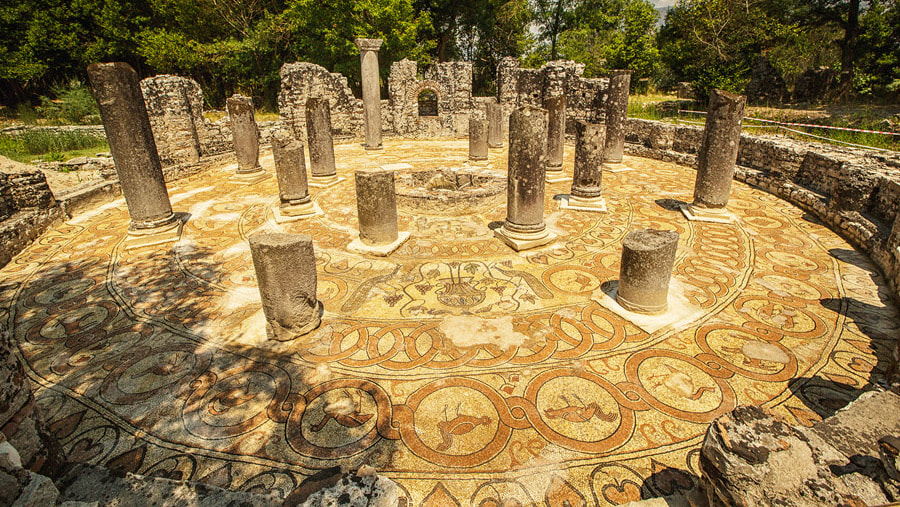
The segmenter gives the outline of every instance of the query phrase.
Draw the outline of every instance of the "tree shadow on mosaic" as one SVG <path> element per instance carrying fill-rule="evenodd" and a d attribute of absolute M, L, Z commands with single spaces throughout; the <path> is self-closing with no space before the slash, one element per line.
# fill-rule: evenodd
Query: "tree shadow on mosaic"
<path fill-rule="evenodd" d="M 377 386 L 342 385 L 330 371 L 299 360 L 289 343 L 270 346 L 252 317 L 260 312 L 254 277 L 243 272 L 237 296 L 224 282 L 236 273 L 214 251 L 184 242 L 173 247 L 133 250 L 115 249 L 111 255 L 79 253 L 80 260 L 47 266 L 40 277 L 24 283 L 14 314 L 15 338 L 32 374 L 42 386 L 37 398 L 70 460 L 105 466 L 117 471 L 204 482 L 233 490 L 277 490 L 286 497 L 304 478 L 341 460 L 352 468 L 367 463 L 378 466 L 390 461 L 396 442 L 382 437 L 392 407 L 376 400 Z"/>

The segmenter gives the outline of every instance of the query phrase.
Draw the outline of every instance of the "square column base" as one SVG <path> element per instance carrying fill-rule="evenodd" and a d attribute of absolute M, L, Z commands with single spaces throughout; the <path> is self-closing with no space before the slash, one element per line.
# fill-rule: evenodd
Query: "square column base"
<path fill-rule="evenodd" d="M 719 210 L 695 206 L 691 204 L 680 205 L 681 211 L 688 220 L 693 221 L 698 221 L 727 224 L 735 222 L 738 218 L 732 213 L 723 208 Z"/>
<path fill-rule="evenodd" d="M 229 177 L 227 181 L 238 184 L 249 185 L 260 182 L 270 177 L 272 175 L 261 169 L 262 170 L 250 173 L 236 173 Z"/>
<path fill-rule="evenodd" d="M 396 250 L 410 237 L 409 231 L 402 231 L 398 233 L 398 239 L 391 243 L 380 245 L 367 245 L 358 237 L 351 242 L 347 248 L 354 253 L 367 254 L 384 257 L 391 255 Z"/>
<path fill-rule="evenodd" d="M 684 295 L 684 287 L 673 277 L 668 288 L 668 303 L 667 308 L 664 312 L 652 315 L 634 312 L 625 308 L 617 301 L 618 281 L 611 283 L 606 287 L 596 290 L 591 296 L 592 300 L 635 325 L 646 332 L 651 334 L 663 328 L 675 330 L 685 327 L 703 316 L 705 311 L 691 303 Z"/>
<path fill-rule="evenodd" d="M 560 197 L 559 209 L 570 209 L 583 211 L 600 212 L 606 212 L 607 210 L 606 200 L 604 197 L 588 198 L 584 198 L 568 195 L 564 195 Z"/>
<path fill-rule="evenodd" d="M 324 213 L 316 202 L 312 201 L 305 204 L 286 207 L 275 206 L 271 209 L 276 223 L 280 224 L 310 218 Z"/>
<path fill-rule="evenodd" d="M 330 187 L 336 185 L 345 180 L 345 178 L 336 176 L 323 177 L 319 177 L 311 176 L 308 180 L 308 186 L 316 188 L 325 188 Z"/>
<path fill-rule="evenodd" d="M 129 230 L 124 241 L 124 250 L 129 250 L 153 246 L 178 241 L 182 233 L 184 222 L 184 216 L 178 216 L 175 221 L 157 228 L 138 230 Z"/>
<path fill-rule="evenodd" d="M 603 171 L 614 173 L 625 172 L 633 170 L 632 168 L 628 166 L 623 163 L 613 163 L 603 162 L 601 167 Z"/>
<path fill-rule="evenodd" d="M 549 170 L 545 171 L 545 183 L 556 183 L 565 182 L 569 180 L 565 173 L 562 169 L 557 170 Z"/>
<path fill-rule="evenodd" d="M 537 234 L 525 234 L 513 232 L 506 229 L 504 225 L 499 228 L 494 230 L 494 235 L 516 251 L 519 251 L 531 249 L 546 245 L 553 242 L 558 236 L 546 229 Z"/>

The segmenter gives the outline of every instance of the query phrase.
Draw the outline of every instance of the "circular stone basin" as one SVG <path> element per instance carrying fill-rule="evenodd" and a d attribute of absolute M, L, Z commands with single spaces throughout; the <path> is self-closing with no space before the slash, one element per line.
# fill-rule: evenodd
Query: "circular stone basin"
<path fill-rule="evenodd" d="M 502 204 L 505 196 L 506 182 L 505 175 L 487 170 L 476 170 L 465 168 L 439 168 L 432 170 L 398 172 L 395 178 L 397 202 L 399 208 L 416 213 L 432 213 L 462 215 Z"/>

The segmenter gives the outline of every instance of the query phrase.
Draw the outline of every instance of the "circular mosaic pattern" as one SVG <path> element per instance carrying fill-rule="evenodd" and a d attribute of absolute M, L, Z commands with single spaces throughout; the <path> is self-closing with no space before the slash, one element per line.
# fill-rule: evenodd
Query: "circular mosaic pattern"
<path fill-rule="evenodd" d="M 310 190 L 324 214 L 311 219 L 278 224 L 271 213 L 278 193 L 274 177 L 249 187 L 227 181 L 229 168 L 214 169 L 170 186 L 174 210 L 190 215 L 178 243 L 135 250 L 123 249 L 128 216 L 122 200 L 93 209 L 50 231 L 2 270 L 3 311 L 48 415 L 70 458 L 139 473 L 203 481 L 232 489 L 289 491 L 305 477 L 329 466 L 369 464 L 396 481 L 411 504 L 442 505 L 515 502 L 582 505 L 613 504 L 695 488 L 698 448 L 709 422 L 740 404 L 762 404 L 799 424 L 812 424 L 881 379 L 899 320 L 874 266 L 828 229 L 785 202 L 735 182 L 730 208 L 740 219 L 732 225 L 686 221 L 676 205 L 691 198 L 694 174 L 689 168 L 643 159 L 625 158 L 632 171 L 603 174 L 607 214 L 560 210 L 553 198 L 570 190 L 565 183 L 548 185 L 544 219 L 560 239 L 545 247 L 517 254 L 492 235 L 506 215 L 503 204 L 477 212 L 439 213 L 402 209 L 399 222 L 412 237 L 388 258 L 354 255 L 346 250 L 356 231 L 353 168 L 407 162 L 416 170 L 466 166 L 466 142 L 387 140 L 383 152 L 366 153 L 356 143 L 336 146 L 340 185 Z M 262 230 L 307 233 L 315 239 L 320 298 L 326 310 L 321 328 L 296 343 L 267 342 L 247 237 Z M 671 229 L 681 234 L 673 278 L 682 311 L 655 326 L 638 325 L 610 310 L 608 294 L 618 277 L 622 237 L 635 228 Z M 492 149 L 488 163 L 475 168 L 505 174 L 505 151 Z M 573 148 L 567 145 L 566 168 L 571 171 Z"/>

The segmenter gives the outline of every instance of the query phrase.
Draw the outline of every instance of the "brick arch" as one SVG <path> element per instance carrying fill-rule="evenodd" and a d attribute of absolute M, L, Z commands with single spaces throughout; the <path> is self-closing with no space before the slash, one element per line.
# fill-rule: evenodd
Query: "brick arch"
<path fill-rule="evenodd" d="M 412 90 L 407 99 L 410 104 L 414 104 L 414 109 L 418 117 L 419 113 L 419 106 L 418 108 L 420 94 L 425 91 L 430 91 L 434 93 L 437 106 L 437 115 L 440 114 L 441 95 L 438 83 L 428 80 L 424 80 L 419 82 L 417 86 Z"/>

